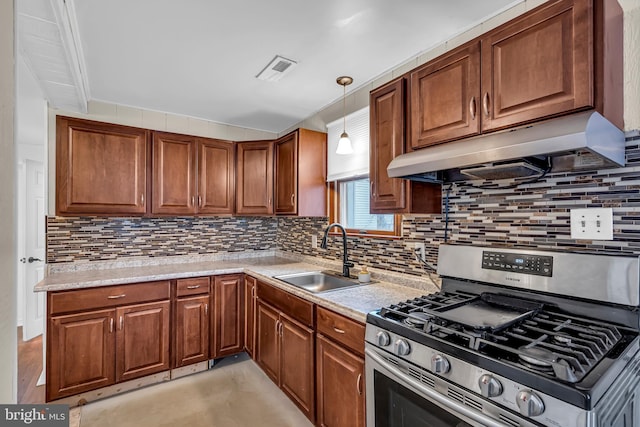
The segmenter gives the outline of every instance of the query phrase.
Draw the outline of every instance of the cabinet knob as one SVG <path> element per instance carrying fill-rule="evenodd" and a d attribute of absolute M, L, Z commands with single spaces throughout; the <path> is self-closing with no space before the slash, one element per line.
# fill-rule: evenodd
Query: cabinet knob
<path fill-rule="evenodd" d="M 476 101 L 475 96 L 473 96 L 470 101 L 469 106 L 469 112 L 472 120 L 475 120 L 476 116 Z"/>
<path fill-rule="evenodd" d="M 483 101 L 482 103 L 485 116 L 488 117 L 490 116 L 490 106 L 489 93 L 487 92 L 486 91 L 483 97 Z"/>

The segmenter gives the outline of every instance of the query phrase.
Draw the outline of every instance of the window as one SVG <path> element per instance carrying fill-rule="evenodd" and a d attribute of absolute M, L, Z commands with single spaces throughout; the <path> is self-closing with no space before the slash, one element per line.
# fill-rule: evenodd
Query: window
<path fill-rule="evenodd" d="M 383 215 L 369 213 L 370 192 L 370 184 L 367 176 L 369 172 L 369 108 L 367 107 L 345 116 L 346 129 L 351 139 L 354 150 L 352 155 L 339 155 L 335 153 L 338 141 L 344 125 L 342 117 L 327 125 L 328 141 L 328 183 L 330 194 L 330 221 L 342 224 L 350 235 L 370 235 L 390 237 L 400 236 L 400 221 L 399 216 L 389 214 Z"/>
<path fill-rule="evenodd" d="M 388 232 L 394 232 L 394 215 L 388 214 L 370 214 L 369 209 L 370 204 L 369 189 L 370 183 L 368 178 L 339 182 L 340 206 L 340 221 L 346 228 L 351 229 L 371 231 L 378 230 Z"/>

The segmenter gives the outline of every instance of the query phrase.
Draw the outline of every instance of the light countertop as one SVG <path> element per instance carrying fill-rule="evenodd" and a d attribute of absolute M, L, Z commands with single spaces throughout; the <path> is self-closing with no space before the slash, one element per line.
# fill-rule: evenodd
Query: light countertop
<path fill-rule="evenodd" d="M 369 284 L 319 293 L 313 293 L 273 278 L 273 276 L 310 271 L 327 270 L 326 266 L 303 260 L 285 258 L 281 256 L 260 257 L 150 265 L 144 265 L 99 269 L 50 272 L 33 290 L 40 292 L 49 292 L 105 286 L 193 277 L 240 273 L 246 273 L 262 281 L 322 306 L 364 323 L 368 312 L 402 301 L 420 296 L 437 290 L 428 279 L 400 275 L 372 274 L 373 281 Z"/>

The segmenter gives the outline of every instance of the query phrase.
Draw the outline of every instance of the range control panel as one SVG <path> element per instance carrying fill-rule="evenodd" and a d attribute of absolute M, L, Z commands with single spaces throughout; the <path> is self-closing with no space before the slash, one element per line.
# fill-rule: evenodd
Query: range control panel
<path fill-rule="evenodd" d="M 482 268 L 486 269 L 516 272 L 526 274 L 530 274 L 542 276 L 552 277 L 553 267 L 553 256 L 528 255 L 511 253 L 483 251 L 482 262 Z"/>

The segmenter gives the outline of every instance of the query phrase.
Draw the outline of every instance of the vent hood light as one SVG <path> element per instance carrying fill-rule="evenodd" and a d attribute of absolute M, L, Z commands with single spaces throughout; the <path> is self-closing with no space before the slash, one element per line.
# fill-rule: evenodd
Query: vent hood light
<path fill-rule="evenodd" d="M 293 69 L 297 63 L 297 62 L 283 57 L 276 54 L 275 58 L 255 77 L 261 80 L 270 81 L 274 82 L 280 80 L 282 77 Z"/>
<path fill-rule="evenodd" d="M 625 165 L 625 134 L 597 112 L 588 111 L 515 128 L 437 145 L 414 151 L 394 158 L 387 168 L 389 177 L 431 182 L 438 181 L 454 181 L 474 179 L 498 179 L 530 176 L 536 166 L 547 163 L 547 158 L 551 158 L 551 172 L 583 170 L 594 170 Z M 469 168 L 480 164 L 482 168 Z"/>

